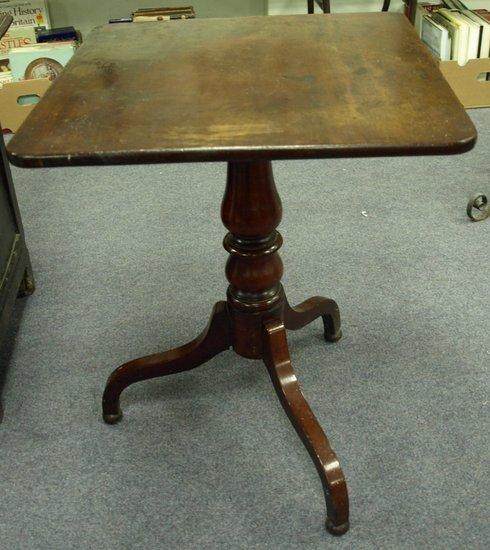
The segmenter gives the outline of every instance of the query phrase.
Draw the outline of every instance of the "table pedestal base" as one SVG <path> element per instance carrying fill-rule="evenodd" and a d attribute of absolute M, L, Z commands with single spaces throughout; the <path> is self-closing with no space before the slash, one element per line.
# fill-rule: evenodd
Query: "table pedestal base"
<path fill-rule="evenodd" d="M 287 342 L 286 329 L 298 330 L 322 316 L 326 341 L 335 342 L 341 337 L 339 308 L 333 300 L 320 297 L 311 298 L 294 308 L 288 304 L 280 281 L 282 274 L 282 263 L 277 252 L 283 240 L 275 229 L 280 221 L 282 212 L 280 200 L 273 180 L 271 162 L 229 163 L 227 187 L 222 207 L 222 220 L 230 232 L 225 238 L 224 245 L 230 256 L 225 270 L 230 283 L 227 300 L 216 303 L 207 327 L 198 338 L 180 347 L 125 363 L 113 372 L 108 380 L 103 398 L 103 418 L 110 425 L 122 418 L 119 402 L 122 391 L 135 382 L 185 371 L 200 366 L 222 351 L 232 348 L 241 356 L 264 361 L 281 404 L 315 464 L 324 489 L 327 511 L 326 527 L 332 534 L 341 535 L 348 530 L 349 503 L 345 478 L 337 458 L 301 391 L 292 366 Z"/>

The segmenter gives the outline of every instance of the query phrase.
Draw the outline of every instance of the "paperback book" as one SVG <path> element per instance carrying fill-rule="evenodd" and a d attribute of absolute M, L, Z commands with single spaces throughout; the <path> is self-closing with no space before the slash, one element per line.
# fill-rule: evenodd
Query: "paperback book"
<path fill-rule="evenodd" d="M 17 27 L 11 27 L 0 40 L 0 70 L 7 70 L 3 68 L 8 68 L 9 64 L 9 56 L 11 48 L 19 48 L 36 44 L 36 34 L 35 27 L 21 26 Z"/>
<path fill-rule="evenodd" d="M 29 47 L 15 48 L 10 51 L 10 66 L 12 73 L 12 77 L 14 81 L 44 78 L 52 80 L 56 79 L 61 73 L 64 67 L 73 55 L 76 49 L 76 42 L 58 42 L 54 43 L 39 44 Z"/>
<path fill-rule="evenodd" d="M 447 28 L 437 22 L 426 14 L 423 19 L 421 35 L 422 41 L 427 45 L 434 57 L 441 60 L 451 60 L 451 44 L 452 40 Z"/>
<path fill-rule="evenodd" d="M 0 0 L 0 15 L 6 14 L 13 16 L 12 28 L 23 26 L 30 26 L 32 27 L 43 26 L 50 29 L 50 21 L 47 0 Z"/>

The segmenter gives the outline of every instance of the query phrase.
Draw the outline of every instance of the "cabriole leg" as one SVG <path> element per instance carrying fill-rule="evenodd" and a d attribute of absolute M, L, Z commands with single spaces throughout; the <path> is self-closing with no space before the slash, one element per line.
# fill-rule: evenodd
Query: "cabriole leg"
<path fill-rule="evenodd" d="M 270 320 L 264 324 L 264 360 L 277 394 L 285 411 L 309 453 L 316 467 L 324 489 L 327 510 L 326 527 L 332 534 L 339 535 L 343 534 L 349 529 L 349 503 L 346 482 L 338 460 L 326 436 L 303 395 L 291 364 L 284 325 L 280 320 Z"/>
<path fill-rule="evenodd" d="M 326 340 L 330 342 L 336 342 L 341 338 L 342 334 L 339 308 L 336 302 L 330 299 L 317 296 L 309 299 L 292 308 L 286 300 L 284 310 L 284 324 L 286 329 L 291 330 L 297 330 L 302 328 L 309 324 L 318 318 L 322 317 L 324 328 L 324 335 Z"/>
<path fill-rule="evenodd" d="M 124 364 L 115 370 L 110 376 L 107 382 L 103 397 L 103 416 L 105 423 L 114 424 L 122 418 L 122 414 L 119 403 L 122 391 L 130 385 L 143 380 L 169 375 L 193 369 L 203 364 L 213 357 L 231 346 L 229 320 L 226 302 L 218 302 L 214 307 L 209 324 L 199 337 L 189 343 L 177 348 L 164 352 L 137 359 Z"/>

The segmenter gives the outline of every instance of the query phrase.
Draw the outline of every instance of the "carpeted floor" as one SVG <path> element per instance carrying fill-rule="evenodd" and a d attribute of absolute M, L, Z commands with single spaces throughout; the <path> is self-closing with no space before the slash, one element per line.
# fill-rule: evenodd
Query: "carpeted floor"
<path fill-rule="evenodd" d="M 105 380 L 114 367 L 129 359 L 175 346 L 194 338 L 207 321 L 212 305 L 225 294 L 223 235 L 219 214 L 225 174 L 225 164 L 23 170 L 12 169 L 37 280 L 36 294 L 17 303 L 16 324 L 2 351 L 4 421 L 0 427 L 0 547 L 5 550 L 28 549 L 301 548 L 378 549 L 431 548 L 444 549 L 489 548 L 488 378 L 489 354 L 489 222 L 470 223 L 464 210 L 470 192 L 490 192 L 490 109 L 470 112 L 481 134 L 476 148 L 466 156 L 442 157 L 276 162 L 275 175 L 284 205 L 284 285 L 293 304 L 317 293 L 337 299 L 343 316 L 344 338 L 337 344 L 324 344 L 320 321 L 290 336 L 290 351 L 305 394 L 336 450 L 349 483 L 352 530 L 340 539 L 324 532 L 324 500 L 315 469 L 279 404 L 262 362 L 247 361 L 227 351 L 196 371 L 133 385 L 123 396 L 124 421 L 112 427 L 102 423 L 100 402 Z"/>

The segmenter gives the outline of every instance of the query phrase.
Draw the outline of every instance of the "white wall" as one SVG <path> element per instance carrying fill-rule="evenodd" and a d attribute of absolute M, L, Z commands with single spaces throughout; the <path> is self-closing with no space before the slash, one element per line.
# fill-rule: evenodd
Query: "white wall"
<path fill-rule="evenodd" d="M 351 12 L 374 11 L 380 11 L 384 0 L 331 0 L 331 12 Z M 268 0 L 268 11 L 269 15 L 289 14 L 302 13 L 307 13 L 307 0 Z M 390 11 L 403 11 L 403 4 L 402 0 L 391 0 L 391 4 Z M 320 8 L 317 5 L 315 9 L 317 13 L 322 13 Z"/>
<path fill-rule="evenodd" d="M 331 0 L 331 12 L 349 12 L 380 11 L 384 0 Z M 268 11 L 269 15 L 291 14 L 307 12 L 307 0 L 268 0 Z M 490 10 L 490 0 L 462 0 L 469 9 L 485 8 Z M 391 0 L 391 4 L 390 11 L 403 12 L 403 4 L 402 0 Z M 321 13 L 320 7 L 316 6 L 316 12 Z"/>
<path fill-rule="evenodd" d="M 117 18 L 128 17 L 136 8 L 147 7 L 193 5 L 198 17 L 223 17 L 236 16 L 263 15 L 267 13 L 267 0 L 126 0 L 48 0 L 52 26 L 59 27 L 72 25 L 81 31 L 84 36 L 94 27 L 108 22 L 109 18 Z"/>
<path fill-rule="evenodd" d="M 95 26 L 106 23 L 110 17 L 117 18 L 129 16 L 131 12 L 140 7 L 150 7 L 180 5 L 194 5 L 198 17 L 217 17 L 263 15 L 268 13 L 272 15 L 294 13 L 307 13 L 306 0 L 48 0 L 52 24 L 59 27 L 73 25 L 85 35 Z M 371 11 L 376 11 L 381 8 L 382 0 L 331 0 L 332 11 L 336 12 Z M 486 7 L 490 10 L 490 0 L 467 0 L 468 7 Z M 402 0 L 392 0 L 392 9 L 398 11 L 402 10 Z"/>

